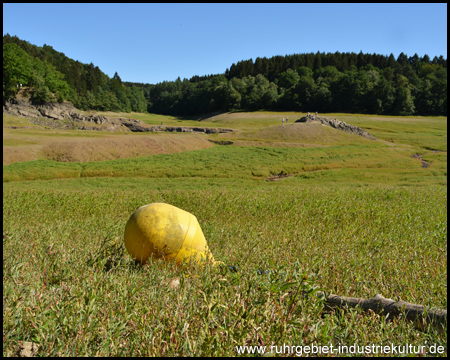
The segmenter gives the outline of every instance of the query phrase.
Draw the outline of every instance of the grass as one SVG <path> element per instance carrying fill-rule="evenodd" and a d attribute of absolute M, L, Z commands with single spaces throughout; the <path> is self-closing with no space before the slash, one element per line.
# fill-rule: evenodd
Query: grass
<path fill-rule="evenodd" d="M 348 115 L 337 116 L 341 120 L 361 127 L 378 138 L 392 142 L 396 144 L 405 144 L 419 147 L 425 150 L 432 150 L 447 151 L 447 117 L 410 117 L 386 116 Z"/>
<path fill-rule="evenodd" d="M 38 356 L 239 356 L 236 346 L 365 345 L 425 345 L 426 356 L 431 356 L 429 345 L 442 346 L 447 356 L 446 326 L 443 333 L 428 325 L 420 331 L 403 318 L 388 318 L 354 309 L 329 311 L 314 294 L 318 289 L 345 296 L 370 298 L 379 293 L 387 298 L 447 309 L 447 170 L 446 137 L 446 118 L 383 117 L 336 114 L 337 118 L 364 128 L 379 140 L 371 141 L 319 127 L 293 127 L 299 124 L 280 125 L 280 112 L 217 114 L 201 121 L 202 126 L 233 127 L 236 133 L 215 135 L 161 134 L 154 138 L 175 148 L 196 138 L 209 144 L 208 148 L 128 158 L 105 160 L 113 148 L 140 146 L 149 135 L 47 130 L 35 128 L 7 129 L 5 149 L 59 144 L 58 152 L 72 154 L 72 158 L 49 160 L 40 155 L 33 161 L 24 160 L 3 166 L 3 356 L 17 355 L 21 341 L 31 341 L 39 345 Z M 191 266 L 180 267 L 154 260 L 144 267 L 136 265 L 123 248 L 123 234 L 126 221 L 139 206 L 154 202 L 167 202 L 196 215 L 215 259 L 240 268 L 236 273 L 224 268 Z M 176 122 L 193 120 L 132 113 L 143 121 Z M 105 151 L 98 161 L 90 161 L 82 146 Z M 207 138 L 234 140 L 233 146 L 212 145 Z M 419 160 L 409 157 L 418 152 L 431 166 L 423 169 Z M 266 181 L 268 177 L 281 174 L 293 174 L 277 181 Z M 173 278 L 179 278 L 180 286 L 173 290 L 169 285 Z M 291 121 L 299 114 L 282 114 Z"/>
<path fill-rule="evenodd" d="M 353 145 L 322 148 L 288 148 L 221 146 L 215 146 L 207 149 L 171 154 L 164 154 L 128 159 L 81 163 L 67 163 L 45 160 L 31 161 L 4 166 L 3 181 L 42 180 L 85 177 L 168 178 L 209 178 L 259 179 L 262 181 L 271 175 L 286 174 L 295 174 L 301 180 L 314 183 L 318 177 L 325 176 L 328 182 L 330 177 L 339 182 L 349 182 L 348 176 L 351 171 L 359 178 L 366 178 L 371 182 L 376 181 L 383 182 L 386 175 L 399 182 L 408 181 L 426 183 L 446 183 L 446 165 L 442 158 L 436 157 L 433 161 L 433 168 L 423 169 L 419 160 L 413 158 L 401 151 L 377 144 Z M 329 171 L 324 174 L 311 174 L 318 171 Z"/>
<path fill-rule="evenodd" d="M 410 324 L 397 320 L 389 321 L 374 314 L 365 316 L 355 310 L 331 313 L 325 311 L 322 302 L 312 297 L 298 295 L 302 289 L 322 289 L 346 296 L 367 297 L 380 293 L 389 298 L 446 308 L 446 188 L 412 188 L 378 187 L 368 189 L 336 188 L 332 192 L 327 188 L 275 187 L 243 191 L 239 190 L 156 191 L 92 190 L 87 192 L 38 190 L 4 190 L 4 354 L 13 355 L 19 339 L 41 344 L 43 355 L 57 356 L 66 355 L 236 355 L 235 345 L 277 344 L 361 344 L 369 343 L 422 344 L 426 341 L 446 346 L 446 337 L 430 329 L 425 332 L 418 331 Z M 203 268 L 190 267 L 179 269 L 155 261 L 142 268 L 136 267 L 122 247 L 123 229 L 129 215 L 140 205 L 153 202 L 168 202 L 197 215 L 215 258 L 242 269 L 239 273 Z M 173 291 L 167 284 L 173 277 L 181 277 L 181 287 Z M 262 277 L 255 271 L 260 268 L 272 270 Z"/>
<path fill-rule="evenodd" d="M 101 137 L 59 137 L 53 138 L 49 136 L 36 137 L 33 142 L 22 134 L 6 135 L 8 138 L 4 139 L 3 158 L 3 166 L 26 161 L 39 160 L 52 160 L 60 162 L 83 162 L 130 158 L 147 155 L 171 153 L 209 148 L 214 145 L 203 137 L 193 134 L 187 134 L 183 136 L 176 134 L 147 133 L 130 136 L 122 135 L 105 135 Z"/>
<path fill-rule="evenodd" d="M 245 141 L 249 144 L 253 141 L 263 141 L 269 144 L 275 142 L 279 144 L 279 147 L 284 147 L 283 144 L 290 143 L 310 144 L 312 146 L 348 145 L 363 144 L 370 144 L 373 142 L 362 137 L 349 134 L 342 131 L 338 131 L 328 126 L 322 125 L 318 123 L 301 123 L 296 124 L 292 124 L 268 126 L 264 128 L 246 132 L 237 139 Z M 238 136 L 232 134 L 227 134 L 229 138 L 235 138 Z"/>

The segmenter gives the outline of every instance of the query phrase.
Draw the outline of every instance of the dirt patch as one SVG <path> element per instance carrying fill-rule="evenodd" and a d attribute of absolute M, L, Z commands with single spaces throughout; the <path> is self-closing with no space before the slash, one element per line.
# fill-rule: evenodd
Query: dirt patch
<path fill-rule="evenodd" d="M 211 134 L 222 133 L 227 133 L 232 132 L 235 130 L 228 128 L 215 128 L 199 127 L 177 126 L 153 126 L 153 127 L 146 131 L 157 131 L 176 132 L 199 133 Z"/>
<path fill-rule="evenodd" d="M 216 144 L 221 145 L 231 145 L 235 142 L 232 141 L 222 140 L 214 140 L 208 139 L 208 141 L 209 141 Z"/>
<path fill-rule="evenodd" d="M 422 157 L 425 154 L 419 154 L 417 153 L 412 155 L 409 157 L 414 158 L 420 160 L 421 164 L 422 164 L 422 168 L 426 168 L 430 166 L 431 164 L 423 160 Z"/>
<path fill-rule="evenodd" d="M 426 147 L 425 146 L 426 149 L 432 151 L 434 153 L 444 152 L 446 151 L 434 149 Z"/>
<path fill-rule="evenodd" d="M 266 181 L 278 181 L 282 179 L 290 177 L 296 175 L 294 174 L 287 174 L 283 172 L 285 171 L 281 171 L 279 174 L 268 176 L 270 177 L 266 178 Z"/>
<path fill-rule="evenodd" d="M 24 129 L 31 128 L 31 126 L 4 126 L 4 128 L 9 129 Z"/>
<path fill-rule="evenodd" d="M 20 162 L 31 161 L 40 159 L 40 153 L 42 146 L 36 145 L 31 146 L 13 146 L 15 147 L 7 146 L 3 146 L 3 165 L 8 165 L 13 163 Z"/>
<path fill-rule="evenodd" d="M 18 162 L 28 161 L 42 159 L 52 160 L 64 162 L 78 162 L 101 161 L 130 158 L 160 154 L 177 153 L 187 151 L 204 149 L 214 146 L 211 142 L 207 141 L 204 136 L 193 134 L 187 134 L 183 136 L 171 134 L 135 135 L 129 136 L 125 134 L 105 137 L 85 138 L 69 138 L 43 139 L 38 145 L 8 146 L 3 146 L 3 165 L 7 165 Z"/>

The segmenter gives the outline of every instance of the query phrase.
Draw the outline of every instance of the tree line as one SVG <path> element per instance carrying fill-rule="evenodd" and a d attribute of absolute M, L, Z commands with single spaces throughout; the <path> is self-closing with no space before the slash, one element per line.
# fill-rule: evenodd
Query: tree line
<path fill-rule="evenodd" d="M 47 45 L 39 47 L 6 34 L 3 39 L 3 73 L 4 99 L 13 96 L 18 82 L 35 87 L 36 100 L 47 101 L 53 92 L 59 101 L 70 100 L 80 109 L 147 112 L 183 116 L 240 110 L 312 111 L 396 115 L 447 115 L 447 61 L 443 56 L 431 58 L 427 55 L 420 57 L 416 54 L 409 57 L 402 52 L 398 57 L 375 54 L 351 53 L 309 53 L 244 60 L 234 64 L 222 74 L 199 76 L 154 84 L 122 82 L 117 72 L 112 79 L 92 64 L 87 65 L 71 59 Z"/>
<path fill-rule="evenodd" d="M 392 54 L 388 56 L 374 54 L 336 53 L 317 53 L 280 56 L 245 60 L 233 65 L 222 74 L 203 76 L 195 76 L 190 79 L 167 81 L 155 85 L 131 83 L 144 89 L 149 112 L 176 115 L 191 115 L 203 113 L 239 110 L 260 110 L 338 112 L 376 114 L 407 115 L 447 115 L 447 60 L 442 56 L 431 59 L 426 55 L 420 57 L 416 54 L 410 58 L 402 52 L 396 60 Z"/>

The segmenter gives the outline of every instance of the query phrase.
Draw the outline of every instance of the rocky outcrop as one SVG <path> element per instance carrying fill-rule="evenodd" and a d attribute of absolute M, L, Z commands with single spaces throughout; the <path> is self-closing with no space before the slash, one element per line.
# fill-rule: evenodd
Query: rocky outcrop
<path fill-rule="evenodd" d="M 70 119 L 72 113 L 77 112 L 76 108 L 70 103 L 54 103 L 36 104 L 32 104 L 29 100 L 21 98 L 7 100 L 3 105 L 3 113 L 7 113 L 13 115 L 26 117 L 30 119 L 36 119 L 42 117 L 59 120 Z"/>
<path fill-rule="evenodd" d="M 346 123 L 337 119 L 328 118 L 320 116 L 307 115 L 295 121 L 296 123 L 305 122 L 318 122 L 332 127 L 336 129 L 344 131 L 348 133 L 358 135 L 371 140 L 377 140 L 374 136 L 368 133 L 364 130 L 357 126 Z"/>
<path fill-rule="evenodd" d="M 53 128 L 66 129 L 100 130 L 115 131 L 123 128 L 124 122 L 129 123 L 142 123 L 141 121 L 132 119 L 112 119 L 105 116 L 97 115 L 87 115 L 80 112 L 70 103 L 56 103 L 34 104 L 27 99 L 17 98 L 6 101 L 3 106 L 3 113 L 18 116 L 25 117 L 33 123 Z"/>
<path fill-rule="evenodd" d="M 198 127 L 176 126 L 147 126 L 149 125 L 144 126 L 136 124 L 128 123 L 124 120 L 131 120 L 129 119 L 123 119 L 123 125 L 127 126 L 131 131 L 136 132 L 145 132 L 143 131 L 158 132 L 162 131 L 169 132 L 173 132 L 196 133 L 203 133 L 207 134 L 224 133 L 232 132 L 234 129 L 224 128 L 216 128 Z"/>
<path fill-rule="evenodd" d="M 29 100 L 17 98 L 9 100 L 3 104 L 3 112 L 11 115 L 25 117 L 33 123 L 53 128 L 64 129 L 99 130 L 112 132 L 121 131 L 144 132 L 155 132 L 160 131 L 177 132 L 200 133 L 210 134 L 232 132 L 232 129 L 222 128 L 191 127 L 179 126 L 151 126 L 139 120 L 119 117 L 120 118 L 110 118 L 100 115 L 87 115 L 80 112 L 70 103 L 60 103 L 32 104 Z"/>
<path fill-rule="evenodd" d="M 216 140 L 208 139 L 208 141 L 209 141 L 216 144 L 221 145 L 231 145 L 235 142 L 232 141 L 224 140 Z"/>
<path fill-rule="evenodd" d="M 181 132 L 202 133 L 210 134 L 221 133 L 226 133 L 234 131 L 232 130 L 234 129 L 224 128 L 217 128 L 195 127 L 175 127 L 168 126 L 164 127 L 159 127 L 159 129 L 155 129 L 154 131 L 160 131 Z"/>
<path fill-rule="evenodd" d="M 152 127 L 148 127 L 145 123 L 141 122 L 140 123 L 129 121 L 127 120 L 133 120 L 131 119 L 118 118 L 122 121 L 122 125 L 123 125 L 133 132 L 145 132 L 152 131 Z"/>

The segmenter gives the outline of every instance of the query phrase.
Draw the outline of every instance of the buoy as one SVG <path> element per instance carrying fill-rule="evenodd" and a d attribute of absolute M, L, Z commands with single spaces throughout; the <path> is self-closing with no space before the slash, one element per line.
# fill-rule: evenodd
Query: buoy
<path fill-rule="evenodd" d="M 209 249 L 205 238 L 197 219 L 193 214 L 171 205 L 164 203 L 152 203 L 141 207 L 132 214 L 126 225 L 124 236 L 125 246 L 127 250 L 133 258 L 144 265 L 152 255 L 155 259 L 163 259 L 169 261 L 175 261 L 178 265 L 192 261 L 199 263 L 208 260 L 214 264 L 218 264 L 222 262 L 216 262 Z"/>

